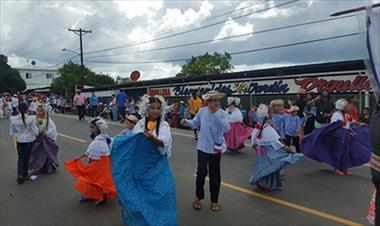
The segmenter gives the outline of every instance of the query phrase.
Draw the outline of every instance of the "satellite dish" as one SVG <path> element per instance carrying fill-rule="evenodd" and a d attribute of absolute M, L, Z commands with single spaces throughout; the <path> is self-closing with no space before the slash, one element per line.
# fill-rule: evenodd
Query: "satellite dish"
<path fill-rule="evenodd" d="M 137 81 L 140 77 L 141 76 L 140 72 L 136 70 L 137 71 L 133 71 L 130 75 L 130 79 L 134 81 Z"/>

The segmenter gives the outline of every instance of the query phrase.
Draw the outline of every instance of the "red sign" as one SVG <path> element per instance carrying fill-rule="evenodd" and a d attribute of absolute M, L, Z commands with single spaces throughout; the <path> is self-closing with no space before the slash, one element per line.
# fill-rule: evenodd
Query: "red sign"
<path fill-rule="evenodd" d="M 349 92 L 371 90 L 371 86 L 367 76 L 356 76 L 354 80 L 330 80 L 320 79 L 317 77 L 310 77 L 298 80 L 296 79 L 293 81 L 301 88 L 306 89 L 306 91 L 311 91 L 316 88 L 318 92 L 322 91 L 326 91 L 330 93 L 335 92 Z"/>
<path fill-rule="evenodd" d="M 150 89 L 148 90 L 148 94 L 151 96 L 159 95 L 164 96 L 171 96 L 171 92 L 170 88 L 162 88 L 158 89 Z"/>
<path fill-rule="evenodd" d="M 130 79 L 134 81 L 137 81 L 140 77 L 140 72 L 138 71 L 133 71 L 130 76 Z"/>

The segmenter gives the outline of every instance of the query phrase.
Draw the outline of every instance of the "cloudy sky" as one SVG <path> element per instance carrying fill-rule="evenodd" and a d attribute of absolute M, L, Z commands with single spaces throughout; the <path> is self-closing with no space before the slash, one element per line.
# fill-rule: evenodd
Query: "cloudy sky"
<path fill-rule="evenodd" d="M 0 43 L 0 53 L 8 56 L 10 64 L 14 67 L 31 67 L 27 60 L 35 59 L 39 68 L 53 67 L 73 57 L 73 62 L 79 62 L 79 57 L 72 53 L 61 51 L 64 48 L 79 52 L 79 37 L 72 32 L 68 32 L 68 28 L 76 29 L 81 28 L 93 31 L 83 37 L 86 66 L 97 72 L 109 73 L 113 76 L 127 77 L 134 70 L 142 71 L 142 79 L 149 79 L 176 76 L 183 61 L 170 62 L 170 60 L 184 59 L 207 52 L 228 52 L 232 53 L 318 39 L 350 34 L 363 31 L 360 15 L 337 20 L 268 32 L 259 32 L 266 30 L 306 22 L 330 18 L 329 15 L 337 11 L 379 2 L 380 0 L 278 0 L 274 1 L 198 0 L 178 1 L 174 0 L 138 1 L 36 1 L 0 0 L 0 20 L 1 24 Z M 233 55 L 232 63 L 236 71 L 317 62 L 337 61 L 363 58 L 365 53 L 362 35 L 356 35 L 321 42 Z M 202 44 L 174 48 L 158 49 L 207 40 Z M 233 38 L 229 36 L 246 35 Z"/>

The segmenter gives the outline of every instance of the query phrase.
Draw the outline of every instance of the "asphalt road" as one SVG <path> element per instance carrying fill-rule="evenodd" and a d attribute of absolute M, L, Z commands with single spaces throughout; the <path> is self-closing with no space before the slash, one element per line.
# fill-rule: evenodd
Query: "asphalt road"
<path fill-rule="evenodd" d="M 251 148 L 245 148 L 241 154 L 224 154 L 222 161 L 222 179 L 223 183 L 220 196 L 221 212 L 213 213 L 209 207 L 209 195 L 207 191 L 202 211 L 195 211 L 191 207 L 194 196 L 194 191 L 196 160 L 196 142 L 192 137 L 191 131 L 173 129 L 173 154 L 170 160 L 171 168 L 175 176 L 177 191 L 177 212 L 180 225 L 345 225 L 367 224 L 366 217 L 369 201 L 373 191 L 373 187 L 370 181 L 369 166 L 364 166 L 352 169 L 353 175 L 341 177 L 333 175 L 329 167 L 306 158 L 285 169 L 284 186 L 282 190 L 269 193 L 258 190 L 249 184 L 248 180 L 255 160 L 255 154 Z M 12 142 L 8 134 L 9 128 L 9 121 L 5 119 L 0 119 L 0 225 L 122 225 L 121 210 L 116 200 L 101 206 L 95 206 L 91 203 L 78 203 L 79 194 L 74 188 L 74 180 L 65 169 L 61 166 L 56 173 L 20 185 L 16 183 L 16 168 L 17 154 L 14 150 Z M 60 148 L 59 157 L 62 166 L 64 161 L 68 160 L 84 152 L 89 138 L 88 123 L 69 116 L 53 116 L 59 132 L 58 143 Z M 123 129 L 120 125 L 112 124 L 109 129 L 109 134 L 113 136 Z"/>

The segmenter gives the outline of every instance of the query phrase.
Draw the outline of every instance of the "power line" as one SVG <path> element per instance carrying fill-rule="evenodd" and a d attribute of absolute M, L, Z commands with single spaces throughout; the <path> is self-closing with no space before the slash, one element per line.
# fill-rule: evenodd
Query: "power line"
<path fill-rule="evenodd" d="M 228 21 L 239 19 L 255 14 L 267 11 L 274 8 L 280 7 L 294 3 L 301 0 L 292 0 L 290 1 L 273 6 L 272 6 L 259 10 L 249 13 L 231 18 L 230 18 L 226 20 L 220 21 L 207 25 L 196 28 L 189 30 L 168 35 L 155 38 L 149 40 L 120 46 L 104 49 L 97 50 L 88 52 L 85 53 L 87 54 L 91 54 L 95 53 L 108 51 L 112 50 L 125 48 L 129 47 L 148 43 L 156 41 L 174 37 L 185 34 L 215 26 L 221 24 L 222 24 Z"/>
<path fill-rule="evenodd" d="M 199 23 L 203 23 L 223 16 L 237 12 L 250 7 L 253 7 L 263 2 L 267 2 L 271 0 L 263 0 L 259 3 L 252 6 L 247 6 L 243 7 L 233 10 L 228 11 L 205 19 L 200 21 Z M 168 30 L 169 31 L 162 32 L 158 32 L 151 34 L 154 35 L 164 35 L 173 33 L 173 31 L 178 32 L 178 28 L 174 27 L 173 27 Z M 189 27 L 194 27 L 193 23 L 182 27 L 180 28 L 183 29 Z M 123 45 L 135 44 L 139 42 L 141 42 L 141 40 L 139 41 L 130 42 Z M 105 25 L 104 24 L 108 23 L 107 21 L 103 23 L 102 24 L 100 21 L 99 26 Z M 152 38 L 145 38 L 145 40 L 149 40 Z M 89 26 L 91 27 L 90 28 L 94 29 L 94 27 Z M 98 26 L 95 26 L 95 28 L 98 27 Z M 146 37 L 148 36 L 144 36 L 142 37 Z M 111 16 L 110 21 L 112 18 Z M 242 2 L 241 0 L 240 3 Z M 108 45 L 107 43 L 106 45 Z M 143 40 L 144 42 L 144 39 Z"/>
<path fill-rule="evenodd" d="M 45 67 L 48 68 L 53 68 L 63 64 L 77 57 L 78 57 L 78 55 L 74 55 L 76 56 L 73 56 L 69 58 L 68 58 L 65 60 L 61 62 L 51 66 Z"/>
<path fill-rule="evenodd" d="M 360 32 L 354 32 L 356 33 L 352 33 L 341 35 L 324 38 L 310 40 L 279 45 L 261 48 L 248 50 L 244 50 L 235 52 L 228 53 L 231 55 L 237 55 L 263 51 L 282 48 L 294 46 L 307 44 L 326 41 L 331 40 L 355 36 L 361 34 Z M 134 61 L 136 62 L 130 61 L 126 62 L 116 61 L 86 61 L 89 62 L 94 63 L 115 64 L 149 64 L 153 63 L 170 62 L 175 62 L 186 61 L 190 59 L 191 58 L 184 58 L 180 59 L 169 59 L 165 60 L 139 61 Z"/>
<path fill-rule="evenodd" d="M 86 58 L 95 58 L 111 56 L 116 56 L 134 54 L 138 53 L 149 52 L 165 50 L 170 49 L 190 46 L 208 43 L 218 41 L 232 39 L 251 35 L 256 34 L 260 34 L 270 32 L 287 29 L 303 26 L 314 24 L 316 24 L 333 21 L 343 19 L 354 17 L 354 15 L 350 15 L 341 17 L 333 18 L 329 18 L 325 19 L 317 20 L 289 25 L 273 28 L 257 31 L 242 34 L 238 35 L 229 36 L 221 38 L 205 40 L 201 41 L 186 43 L 170 46 L 156 48 L 138 51 L 133 52 L 109 54 L 100 55 L 96 56 L 90 56 Z"/>

